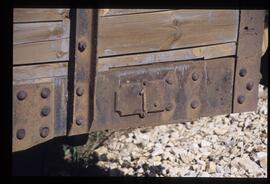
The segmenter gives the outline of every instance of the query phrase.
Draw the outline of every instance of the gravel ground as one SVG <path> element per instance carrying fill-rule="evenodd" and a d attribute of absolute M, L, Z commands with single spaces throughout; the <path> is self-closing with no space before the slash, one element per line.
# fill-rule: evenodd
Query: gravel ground
<path fill-rule="evenodd" d="M 267 89 L 260 85 L 259 90 L 259 99 L 257 112 L 236 113 L 235 114 L 201 118 L 197 121 L 175 124 L 121 131 L 113 132 L 103 144 L 94 150 L 94 154 L 98 159 L 96 165 L 106 171 L 111 176 L 151 176 L 158 177 L 169 176 L 173 177 L 177 176 L 186 177 L 267 177 Z M 79 152 L 83 153 L 83 149 Z"/>

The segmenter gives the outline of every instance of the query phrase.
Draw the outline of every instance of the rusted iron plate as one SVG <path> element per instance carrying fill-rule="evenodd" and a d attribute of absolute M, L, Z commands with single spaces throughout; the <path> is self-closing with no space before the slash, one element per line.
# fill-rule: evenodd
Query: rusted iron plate
<path fill-rule="evenodd" d="M 95 96 L 95 109 L 94 120 L 90 131 L 105 129 L 112 129 L 133 127 L 146 126 L 150 126 L 175 122 L 182 122 L 194 120 L 202 116 L 207 116 L 230 113 L 232 109 L 232 93 L 235 58 L 225 58 L 209 60 L 177 62 L 134 67 L 129 67 L 114 69 L 109 71 L 97 73 L 96 79 Z M 135 108 L 139 108 L 140 104 L 140 100 L 142 100 L 144 109 L 143 108 L 144 116 L 139 116 L 133 112 Z M 121 109 L 129 116 L 120 116 L 116 108 L 116 103 L 121 104 Z M 115 93 L 121 91 L 124 85 L 126 89 L 120 94 L 120 103 L 115 97 Z M 142 97 L 137 96 L 141 88 L 142 85 Z M 135 85 L 137 90 L 130 92 Z M 148 88 L 146 84 L 150 84 Z"/>
<path fill-rule="evenodd" d="M 44 142 L 54 137 L 54 123 L 55 125 L 54 109 L 55 97 L 53 81 L 52 79 L 38 79 L 36 80 L 20 81 L 13 85 L 13 152 L 21 150 L 26 149 L 37 144 Z"/>
<path fill-rule="evenodd" d="M 233 111 L 234 112 L 254 111 L 257 107 L 258 95 L 258 84 L 261 78 L 260 73 L 260 61 L 262 49 L 262 37 L 264 25 L 264 18 L 265 14 L 264 10 L 241 10 L 239 34 L 237 53 L 236 67 L 234 88 Z"/>
<path fill-rule="evenodd" d="M 97 19 L 95 15 L 97 11 L 90 9 L 77 9 L 76 22 L 76 37 L 75 60 L 74 88 L 74 95 L 73 120 L 69 126 L 68 135 L 75 135 L 88 133 L 92 119 L 93 103 L 91 92 L 94 81 L 95 61 L 96 63 L 95 54 L 96 52 L 95 47 L 95 34 L 94 30 L 98 27 L 95 24 Z"/>
<path fill-rule="evenodd" d="M 48 64 L 13 67 L 13 90 L 14 94 L 13 99 L 13 137 L 13 151 L 19 151 L 30 148 L 35 145 L 49 140 L 55 137 L 66 135 L 66 130 L 67 116 L 66 112 L 67 108 L 67 63 L 56 63 L 54 64 Z M 47 104 L 51 108 L 48 116 L 49 120 L 41 118 L 42 122 L 38 120 L 41 108 Z M 45 138 L 41 138 L 37 129 L 42 125 L 48 125 L 50 134 Z M 25 134 L 25 138 L 20 140 L 16 137 L 17 131 L 22 128 Z M 18 95 L 23 97 L 26 93 L 26 98 L 23 100 L 19 100 L 17 96 Z M 16 93 L 23 91 L 20 95 Z"/>

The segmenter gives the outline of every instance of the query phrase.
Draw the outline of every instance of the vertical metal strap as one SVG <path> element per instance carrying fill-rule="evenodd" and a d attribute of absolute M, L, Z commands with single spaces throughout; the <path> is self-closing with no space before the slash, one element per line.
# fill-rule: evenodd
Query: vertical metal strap
<path fill-rule="evenodd" d="M 78 9 L 76 15 L 76 36 L 75 59 L 74 86 L 74 93 L 73 116 L 71 126 L 68 132 L 68 135 L 76 135 L 88 133 L 92 122 L 93 116 L 93 94 L 94 78 L 96 59 L 96 32 L 93 30 L 97 28 L 94 13 L 95 15 L 96 11 L 92 9 Z"/>
<path fill-rule="evenodd" d="M 238 43 L 237 50 L 237 55 L 235 75 L 234 88 L 233 109 L 233 113 L 237 112 L 252 111 L 256 110 L 257 106 L 258 98 L 258 85 L 260 78 L 260 62 L 262 50 L 262 36 L 264 24 L 264 10 L 241 10 L 239 33 Z"/>

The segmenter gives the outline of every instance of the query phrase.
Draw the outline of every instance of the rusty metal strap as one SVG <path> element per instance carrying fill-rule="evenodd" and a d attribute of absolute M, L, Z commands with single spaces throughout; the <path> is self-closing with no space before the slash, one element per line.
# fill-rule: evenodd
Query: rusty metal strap
<path fill-rule="evenodd" d="M 97 28 L 97 19 L 95 15 L 98 11 L 91 9 L 77 9 L 76 18 L 76 37 L 75 60 L 74 87 L 74 97 L 73 112 L 73 116 L 70 128 L 68 131 L 68 135 L 75 135 L 88 133 L 91 125 L 93 110 L 92 106 L 93 102 L 93 97 L 92 93 L 94 84 L 94 77 L 96 58 L 95 60 L 96 52 L 96 46 L 95 41 L 96 33 L 95 29 Z"/>
<path fill-rule="evenodd" d="M 233 112 L 237 112 L 252 111 L 256 110 L 257 106 L 258 96 L 258 86 L 260 78 L 260 63 L 262 47 L 262 38 L 264 23 L 264 10 L 242 10 L 240 20 L 239 35 L 237 53 L 236 68 L 235 72 L 234 91 L 233 108 Z"/>

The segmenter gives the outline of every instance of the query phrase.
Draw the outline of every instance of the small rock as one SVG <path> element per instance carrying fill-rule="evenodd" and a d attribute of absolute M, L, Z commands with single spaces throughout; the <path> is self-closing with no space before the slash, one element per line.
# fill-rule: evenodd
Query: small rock
<path fill-rule="evenodd" d="M 210 147 L 211 145 L 211 143 L 207 141 L 203 140 L 202 140 L 200 144 L 201 147 Z"/>
<path fill-rule="evenodd" d="M 228 128 L 226 127 L 219 127 L 221 128 L 216 128 L 214 131 L 215 134 L 218 135 L 223 135 L 227 133 L 228 132 Z"/>
<path fill-rule="evenodd" d="M 163 149 L 159 147 L 154 147 L 153 152 L 150 154 L 153 156 L 161 155 L 163 153 Z"/>
<path fill-rule="evenodd" d="M 256 163 L 248 158 L 244 158 L 246 157 L 242 158 L 237 157 L 233 160 L 232 160 L 231 164 L 234 166 L 243 168 L 244 170 L 250 172 L 248 173 L 253 173 L 257 174 L 259 172 L 260 168 Z"/>
<path fill-rule="evenodd" d="M 259 161 L 260 165 L 262 168 L 267 169 L 267 153 L 265 152 L 258 152 L 257 155 L 257 157 Z"/>
<path fill-rule="evenodd" d="M 205 172 L 202 172 L 202 174 L 201 172 L 199 176 L 202 177 L 209 177 L 210 176 L 209 173 Z"/>
<path fill-rule="evenodd" d="M 208 166 L 207 164 L 207 169 L 208 173 L 215 173 L 216 171 L 216 164 L 213 162 L 209 162 Z"/>

